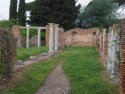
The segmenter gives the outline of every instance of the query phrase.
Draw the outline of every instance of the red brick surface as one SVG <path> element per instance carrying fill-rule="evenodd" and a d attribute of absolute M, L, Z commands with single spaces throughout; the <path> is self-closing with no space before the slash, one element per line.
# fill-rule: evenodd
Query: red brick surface
<path fill-rule="evenodd" d="M 122 60 L 120 67 L 120 94 L 125 94 L 125 19 L 123 19 L 122 24 L 121 38 L 121 60 L 122 58 L 121 62 Z"/>
<path fill-rule="evenodd" d="M 96 46 L 96 42 L 97 38 L 95 37 L 97 37 L 97 33 L 98 29 L 96 28 L 86 29 L 77 28 L 69 30 L 64 33 L 65 41 L 65 45 L 68 46 Z"/>

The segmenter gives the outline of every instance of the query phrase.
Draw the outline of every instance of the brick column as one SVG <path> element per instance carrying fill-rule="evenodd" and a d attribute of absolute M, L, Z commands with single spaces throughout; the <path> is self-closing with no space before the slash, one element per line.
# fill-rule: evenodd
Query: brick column
<path fill-rule="evenodd" d="M 16 40 L 16 45 L 17 47 L 21 47 L 22 45 L 21 40 L 22 42 L 22 37 L 20 31 L 20 26 L 16 25 L 15 24 L 12 28 L 12 33 L 16 39 L 17 41 Z"/>
<path fill-rule="evenodd" d="M 120 87 L 120 94 L 125 94 L 125 20 L 124 18 L 122 22 L 122 26 L 121 39 L 121 59 L 120 72 L 120 84 L 121 82 Z"/>

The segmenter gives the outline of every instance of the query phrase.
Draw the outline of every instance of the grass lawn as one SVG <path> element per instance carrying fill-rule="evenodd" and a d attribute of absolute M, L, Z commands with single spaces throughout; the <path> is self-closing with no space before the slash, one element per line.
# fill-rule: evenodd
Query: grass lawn
<path fill-rule="evenodd" d="M 63 56 L 65 56 L 67 55 L 63 55 L 65 54 L 63 53 L 59 55 L 57 55 L 48 60 L 44 61 L 41 63 L 34 64 L 29 68 L 23 72 L 23 74 L 24 80 L 18 83 L 14 86 L 8 89 L 2 90 L 0 90 L 0 94 L 35 94 L 35 93 L 38 89 L 39 87 L 43 85 L 45 80 L 52 71 L 57 65 L 57 63 L 58 65 L 60 61 L 61 62 L 63 58 Z"/>
<path fill-rule="evenodd" d="M 106 75 L 103 73 L 106 73 L 104 68 L 100 62 L 99 58 L 99 54 L 98 53 L 94 47 L 82 47 L 84 48 L 76 47 L 72 47 L 72 49 L 70 48 L 66 48 L 67 53 L 70 55 L 69 57 L 65 58 L 64 62 L 64 66 L 63 66 L 65 74 L 67 74 L 68 77 L 70 81 L 71 85 L 71 94 L 118 94 L 117 91 L 117 86 L 114 84 L 108 83 L 108 81 L 106 82 L 103 76 Z"/>
<path fill-rule="evenodd" d="M 35 94 L 39 87 L 43 85 L 45 80 L 52 71 L 57 65 L 58 64 L 63 61 L 63 67 L 64 71 L 68 78 L 71 84 L 71 90 L 70 94 L 117 94 L 117 92 L 116 85 L 108 82 L 104 81 L 103 77 L 105 69 L 104 68 L 101 64 L 99 60 L 99 55 L 95 48 L 93 47 L 74 47 L 70 48 L 66 48 L 64 52 L 60 53 L 60 54 L 55 56 L 50 59 L 45 61 L 42 63 L 38 63 L 33 65 L 29 68 L 23 72 L 23 74 L 24 80 L 18 83 L 14 86 L 8 89 L 4 90 L 0 90 L 0 94 Z"/>
<path fill-rule="evenodd" d="M 43 46 L 39 48 L 37 47 L 33 47 L 26 49 L 28 48 L 18 48 L 17 51 L 17 59 L 20 60 L 25 60 L 31 56 L 37 55 L 43 52 L 47 52 L 48 51 L 47 47 Z"/>

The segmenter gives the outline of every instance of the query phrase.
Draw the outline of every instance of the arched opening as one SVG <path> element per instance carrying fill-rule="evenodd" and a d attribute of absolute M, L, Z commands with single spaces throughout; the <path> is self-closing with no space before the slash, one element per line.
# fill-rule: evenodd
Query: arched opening
<path fill-rule="evenodd" d="M 77 37 L 78 33 L 75 31 L 73 31 L 71 35 L 71 42 L 73 43 L 77 42 Z"/>
<path fill-rule="evenodd" d="M 97 39 L 96 35 L 96 31 L 95 30 L 92 34 L 92 43 L 95 47 L 96 45 L 96 39 L 97 41 L 96 37 Z"/>
<path fill-rule="evenodd" d="M 96 32 L 93 32 L 93 35 L 96 35 Z"/>

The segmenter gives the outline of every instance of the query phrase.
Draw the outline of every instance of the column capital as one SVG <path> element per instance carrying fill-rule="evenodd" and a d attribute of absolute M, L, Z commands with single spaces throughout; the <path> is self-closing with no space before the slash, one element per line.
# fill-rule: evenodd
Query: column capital
<path fill-rule="evenodd" d="M 107 29 L 105 28 L 104 27 L 103 32 L 106 32 Z"/>
<path fill-rule="evenodd" d="M 55 24 L 56 23 L 49 23 L 48 22 L 49 26 L 53 27 Z"/>
<path fill-rule="evenodd" d="M 38 26 L 37 30 L 41 30 L 40 26 L 39 28 Z"/>
<path fill-rule="evenodd" d="M 55 24 L 55 27 L 58 27 L 59 25 L 60 24 Z"/>

